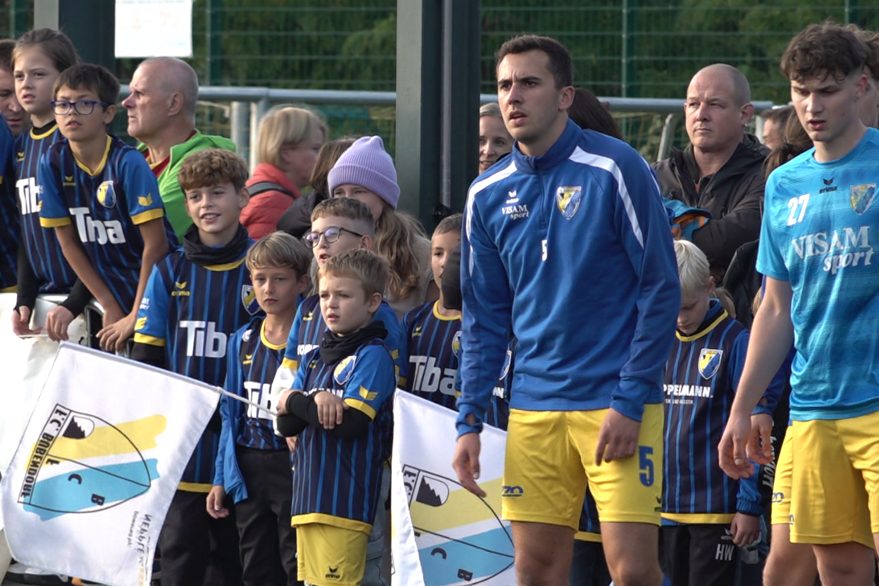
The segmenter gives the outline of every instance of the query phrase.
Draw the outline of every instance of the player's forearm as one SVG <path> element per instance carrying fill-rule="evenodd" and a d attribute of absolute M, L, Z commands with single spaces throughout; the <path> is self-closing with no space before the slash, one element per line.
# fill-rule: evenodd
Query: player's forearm
<path fill-rule="evenodd" d="M 788 309 L 778 304 L 764 302 L 757 313 L 752 327 L 744 370 L 739 382 L 731 413 L 744 417 L 749 417 L 784 361 L 793 343 L 793 328 Z"/>
<path fill-rule="evenodd" d="M 128 312 L 136 315 L 142 299 L 153 268 L 158 261 L 167 254 L 169 246 L 164 231 L 164 225 L 162 219 L 157 219 L 141 225 L 140 229 L 144 242 L 141 265 L 136 293 L 132 308 Z"/>
<path fill-rule="evenodd" d="M 115 299 L 107 286 L 90 261 L 76 236 L 75 229 L 72 225 L 68 225 L 55 228 L 56 234 L 62 249 L 64 256 L 77 276 L 86 286 L 95 298 L 105 309 L 117 303 Z"/>

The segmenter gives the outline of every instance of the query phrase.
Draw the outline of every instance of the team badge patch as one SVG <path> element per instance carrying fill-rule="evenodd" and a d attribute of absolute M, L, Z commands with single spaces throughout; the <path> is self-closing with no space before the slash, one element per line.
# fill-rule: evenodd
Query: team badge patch
<path fill-rule="evenodd" d="M 341 360 L 334 370 L 333 377 L 337 385 L 344 385 L 349 381 L 354 369 L 354 367 L 356 360 L 356 355 L 351 355 Z"/>
<path fill-rule="evenodd" d="M 701 376 L 706 379 L 710 379 L 715 376 L 719 369 L 723 352 L 723 350 L 703 348 L 700 352 L 698 364 L 698 369 Z"/>
<path fill-rule="evenodd" d="M 102 182 L 98 187 L 97 192 L 97 201 L 103 206 L 107 208 L 111 208 L 115 207 L 117 200 L 114 184 L 112 180 Z"/>
<path fill-rule="evenodd" d="M 859 214 L 864 214 L 871 206 L 875 199 L 876 188 L 876 184 L 862 184 L 850 187 L 850 204 L 853 210 Z"/>
<path fill-rule="evenodd" d="M 460 342 L 461 336 L 461 332 L 459 329 L 454 335 L 452 341 L 452 350 L 455 357 L 458 358 L 460 357 L 461 341 Z"/>
<path fill-rule="evenodd" d="M 562 186 L 557 189 L 556 197 L 557 205 L 563 216 L 566 220 L 570 220 L 574 216 L 578 210 L 582 199 L 582 190 L 581 186 Z"/>
<path fill-rule="evenodd" d="M 243 285 L 241 291 L 241 296 L 242 302 L 247 312 L 251 315 L 255 315 L 260 309 L 252 285 Z"/>

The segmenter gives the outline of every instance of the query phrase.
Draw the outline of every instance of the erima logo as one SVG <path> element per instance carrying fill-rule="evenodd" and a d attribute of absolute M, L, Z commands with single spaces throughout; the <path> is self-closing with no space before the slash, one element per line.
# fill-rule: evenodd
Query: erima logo
<path fill-rule="evenodd" d="M 124 244 L 126 240 L 121 222 L 117 220 L 107 220 L 105 221 L 93 219 L 88 208 L 84 207 L 76 207 L 68 209 L 74 218 L 79 236 L 82 242 L 94 242 L 100 245 L 111 244 Z"/>
<path fill-rule="evenodd" d="M 511 498 L 516 497 L 520 497 L 524 495 L 524 490 L 521 486 L 515 485 L 502 485 L 502 497 L 509 497 Z"/>
<path fill-rule="evenodd" d="M 416 337 L 421 336 L 422 332 L 422 326 L 418 325 L 419 326 L 415 326 L 412 333 L 412 338 Z"/>
<path fill-rule="evenodd" d="M 517 203 L 519 200 L 517 194 L 517 190 L 510 190 L 508 193 L 506 203 L 510 204 Z"/>
<path fill-rule="evenodd" d="M 75 186 L 74 176 L 67 176 L 65 175 L 63 179 L 63 186 L 66 187 L 70 187 Z"/>
<path fill-rule="evenodd" d="M 174 282 L 174 290 L 172 290 L 171 295 L 172 297 L 181 296 L 190 296 L 191 293 L 187 289 L 188 282 Z"/>
<path fill-rule="evenodd" d="M 822 179 L 824 186 L 819 190 L 819 194 L 822 194 L 837 191 L 837 187 L 833 185 L 834 179 L 830 178 L 831 179 Z"/>
<path fill-rule="evenodd" d="M 24 159 L 25 154 L 24 151 L 19 151 L 16 153 L 16 157 L 18 161 L 23 161 Z"/>
<path fill-rule="evenodd" d="M 335 580 L 341 580 L 341 575 L 338 571 L 339 567 L 332 567 L 330 566 L 327 573 L 325 574 L 325 578 Z"/>
<path fill-rule="evenodd" d="M 313 318 L 313 311 L 305 314 L 303 316 L 302 320 L 305 321 L 311 321 Z"/>

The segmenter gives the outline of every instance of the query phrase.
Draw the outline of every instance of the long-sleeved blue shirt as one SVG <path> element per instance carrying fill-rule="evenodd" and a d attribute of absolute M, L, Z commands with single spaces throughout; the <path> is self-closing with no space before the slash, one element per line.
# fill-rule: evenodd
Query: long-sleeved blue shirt
<path fill-rule="evenodd" d="M 462 396 L 459 402 L 458 433 L 477 432 L 503 361 L 508 340 L 515 336 L 518 344 L 510 407 L 529 410 L 591 410 L 611 407 L 626 416 L 640 421 L 644 404 L 662 402 L 662 374 L 673 339 L 680 298 L 677 268 L 667 216 L 652 171 L 639 154 L 622 141 L 591 131 L 583 131 L 570 121 L 561 136 L 543 157 L 527 157 L 516 146 L 510 157 L 476 179 L 469 191 L 462 238 L 461 278 L 463 298 L 462 348 Z M 471 413 L 478 425 L 465 423 Z"/>

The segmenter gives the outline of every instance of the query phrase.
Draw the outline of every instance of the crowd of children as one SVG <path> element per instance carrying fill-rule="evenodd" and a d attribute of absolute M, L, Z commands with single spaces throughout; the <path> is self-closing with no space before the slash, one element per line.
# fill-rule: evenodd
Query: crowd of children
<path fill-rule="evenodd" d="M 416 219 L 396 209 L 401 194 L 393 161 L 377 135 L 322 144 L 328 131 L 318 116 L 307 110 L 279 107 L 262 125 L 260 178 L 250 180 L 246 163 L 232 151 L 211 148 L 187 156 L 177 176 L 191 224 L 179 240 L 167 218 L 156 173 L 142 153 L 106 131 L 117 111 L 119 81 L 105 68 L 80 62 L 72 43 L 60 32 L 40 28 L 22 35 L 10 49 L 15 105 L 3 103 L 4 45 L 0 44 L 0 110 L 16 124 L 0 125 L 0 156 L 6 165 L 0 189 L 0 290 L 17 292 L 12 328 L 20 336 L 45 333 L 54 340 L 66 340 L 68 326 L 93 298 L 103 308 L 103 323 L 97 334 L 101 348 L 220 387 L 246 402 L 225 396 L 185 468 L 159 539 L 163 585 L 389 584 L 389 445 L 392 434 L 391 399 L 397 387 L 454 410 L 461 394 L 462 314 L 459 255 L 464 217 L 454 213 L 438 223 L 430 239 Z M 673 584 L 735 584 L 742 553 L 762 540 L 769 496 L 762 475 L 725 474 L 718 449 L 746 363 L 749 332 L 718 300 L 706 255 L 689 241 L 674 242 L 681 292 L 676 334 L 664 378 L 664 442 L 641 468 L 642 475 L 661 480 L 661 558 L 663 571 Z M 576 548 L 572 583 L 606 584 L 611 580 L 601 554 L 598 508 L 587 491 L 576 538 L 586 545 Z M 518 342 L 509 331 L 506 357 L 482 422 L 507 429 Z M 514 148 L 498 111 L 483 110 L 483 122 L 497 124 L 479 156 L 486 172 L 510 164 L 503 147 Z M 787 382 L 787 366 L 767 384 L 749 383 L 750 396 L 774 405 Z M 33 322 L 35 301 L 42 293 L 65 296 L 40 325 Z M 869 209 L 873 193 L 850 205 Z M 296 237 L 273 228 L 296 224 Z M 452 441 L 452 429 L 438 432 L 441 441 Z M 558 214 L 569 204 L 558 199 Z"/>

